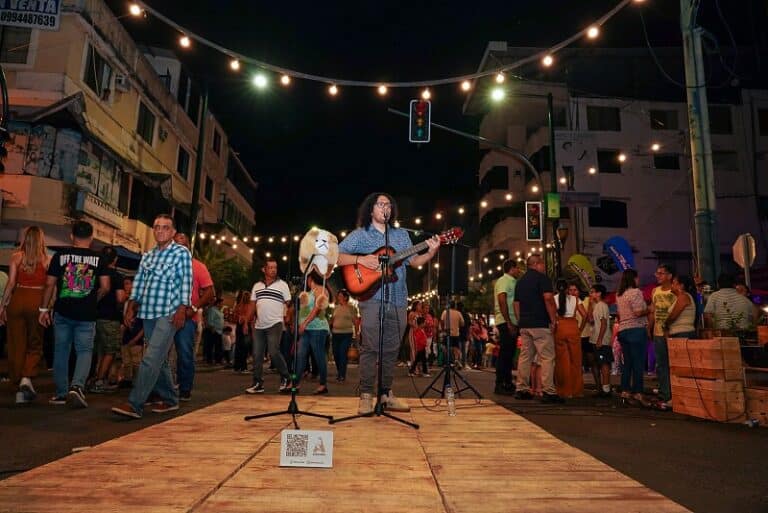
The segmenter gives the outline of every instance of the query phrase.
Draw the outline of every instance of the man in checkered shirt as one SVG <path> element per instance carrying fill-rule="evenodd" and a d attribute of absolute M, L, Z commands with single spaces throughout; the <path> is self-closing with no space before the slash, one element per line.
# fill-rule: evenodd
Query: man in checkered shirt
<path fill-rule="evenodd" d="M 178 398 L 167 361 L 167 356 L 177 330 L 183 326 L 187 318 L 187 310 L 191 308 L 192 274 L 192 259 L 188 248 L 174 242 L 175 228 L 173 218 L 162 213 L 153 222 L 153 233 L 158 245 L 143 256 L 136 275 L 124 318 L 126 326 L 130 325 L 138 307 L 138 317 L 142 319 L 147 343 L 145 352 L 126 404 L 112 408 L 113 413 L 132 418 L 141 418 L 146 400 L 153 390 L 163 401 L 153 406 L 152 412 L 163 413 L 179 409 Z"/>

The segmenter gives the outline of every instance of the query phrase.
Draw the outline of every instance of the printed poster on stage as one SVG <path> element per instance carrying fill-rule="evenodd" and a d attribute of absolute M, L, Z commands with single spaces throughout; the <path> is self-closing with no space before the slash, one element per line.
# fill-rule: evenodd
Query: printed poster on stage
<path fill-rule="evenodd" d="M 78 167 L 78 162 L 82 137 L 81 133 L 77 131 L 69 129 L 61 129 L 57 131 L 54 152 L 54 157 L 50 175 L 51 178 L 60 179 L 67 183 L 75 183 L 75 177 Z"/>
<path fill-rule="evenodd" d="M 333 464 L 333 431 L 291 430 L 282 430 L 281 435 L 280 466 L 297 467 L 331 468 Z"/>

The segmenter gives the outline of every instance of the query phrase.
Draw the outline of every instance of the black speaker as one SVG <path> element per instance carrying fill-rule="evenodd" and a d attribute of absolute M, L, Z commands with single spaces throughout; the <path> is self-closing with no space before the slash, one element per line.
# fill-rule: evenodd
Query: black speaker
<path fill-rule="evenodd" d="M 439 270 L 438 281 L 438 295 L 445 296 L 452 292 L 456 295 L 466 295 L 468 291 L 468 267 L 467 263 L 469 252 L 469 248 L 462 245 L 452 245 L 448 246 L 441 246 L 438 253 Z M 451 277 L 453 273 L 453 288 L 451 285 Z"/>

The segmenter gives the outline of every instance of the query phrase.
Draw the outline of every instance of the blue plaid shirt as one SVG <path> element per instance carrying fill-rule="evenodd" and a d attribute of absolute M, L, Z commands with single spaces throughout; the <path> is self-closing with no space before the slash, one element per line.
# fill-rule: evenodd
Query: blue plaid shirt
<path fill-rule="evenodd" d="M 379 232 L 372 224 L 367 228 L 358 228 L 351 232 L 339 245 L 339 253 L 368 255 L 385 245 L 384 233 Z M 407 289 L 405 265 L 409 263 L 411 257 L 408 257 L 395 268 L 397 281 L 388 285 L 389 303 L 399 307 L 407 306 L 408 293 Z M 389 228 L 389 245 L 397 252 L 410 248 L 412 244 L 407 231 L 397 228 Z M 379 289 L 373 297 L 368 300 L 377 302 L 381 300 L 381 293 Z"/>
<path fill-rule="evenodd" d="M 172 241 L 165 249 L 161 250 L 156 247 L 143 255 L 133 285 L 132 293 L 130 299 L 138 303 L 139 307 L 138 317 L 142 319 L 155 319 L 172 315 L 182 305 L 191 305 L 192 277 L 192 261 L 189 249 Z"/>

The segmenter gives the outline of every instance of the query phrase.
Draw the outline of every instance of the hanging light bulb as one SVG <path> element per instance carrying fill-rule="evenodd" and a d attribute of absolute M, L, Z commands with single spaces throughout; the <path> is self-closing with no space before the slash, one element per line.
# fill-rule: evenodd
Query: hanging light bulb
<path fill-rule="evenodd" d="M 336 96 L 338 93 L 338 87 L 334 84 L 328 88 L 328 91 L 331 96 Z"/>
<path fill-rule="evenodd" d="M 189 37 L 185 35 L 181 35 L 179 39 L 179 43 L 181 47 L 185 48 L 189 48 L 191 45 L 191 41 Z"/>
<path fill-rule="evenodd" d="M 465 211 L 464 207 L 459 207 L 458 209 L 458 213 L 461 215 L 462 215 L 466 212 Z"/>
<path fill-rule="evenodd" d="M 137 17 L 141 16 L 144 12 L 140 5 L 136 3 L 132 3 L 129 7 L 129 13 L 133 16 Z"/>
<path fill-rule="evenodd" d="M 562 177 L 559 179 L 559 183 L 563 185 L 567 184 L 567 180 L 566 177 Z"/>
<path fill-rule="evenodd" d="M 626 161 L 627 159 L 627 157 L 625 153 L 620 153 L 617 158 L 618 158 L 618 161 L 622 163 Z"/>
<path fill-rule="evenodd" d="M 284 74 L 283 76 L 282 74 L 280 81 L 282 85 L 286 86 L 290 85 L 291 81 L 291 80 L 290 76 Z"/>
<path fill-rule="evenodd" d="M 422 221 L 421 218 L 416 217 L 414 221 L 416 225 L 420 225 Z"/>
<path fill-rule="evenodd" d="M 259 88 L 257 89 L 263 89 L 267 87 L 268 81 L 267 77 L 263 73 L 259 73 L 254 76 L 252 80 L 255 87 Z"/>
<path fill-rule="evenodd" d="M 297 235 L 295 235 L 294 234 L 293 239 L 294 242 L 298 242 L 300 239 L 301 238 Z"/>
<path fill-rule="evenodd" d="M 531 192 L 537 193 L 539 192 L 539 188 L 538 185 L 533 185 L 531 189 L 533 191 Z"/>
<path fill-rule="evenodd" d="M 505 90 L 501 87 L 494 87 L 491 92 L 491 99 L 495 102 L 499 102 L 503 100 L 505 98 L 506 94 Z"/>
<path fill-rule="evenodd" d="M 470 90 L 472 86 L 470 81 L 468 80 L 464 80 L 463 82 L 462 80 L 461 87 L 462 91 L 466 92 Z"/>
<path fill-rule="evenodd" d="M 421 95 L 422 99 L 426 100 L 430 100 L 431 98 L 431 93 L 428 87 L 425 89 L 424 89 Z"/>
<path fill-rule="evenodd" d="M 495 77 L 495 79 L 496 83 L 500 84 L 504 83 L 505 79 L 505 75 L 503 72 L 499 72 Z"/>
<path fill-rule="evenodd" d="M 596 26 L 592 26 L 588 28 L 587 33 L 587 37 L 590 39 L 596 39 L 599 35 L 600 32 L 598 27 Z"/>
<path fill-rule="evenodd" d="M 546 55 L 542 60 L 542 64 L 546 67 L 550 67 L 553 64 L 554 60 L 552 56 L 550 55 Z"/>
<path fill-rule="evenodd" d="M 240 68 L 240 64 L 239 60 L 235 59 L 232 59 L 230 62 L 230 68 L 234 71 L 238 71 Z"/>
<path fill-rule="evenodd" d="M 347 233 L 346 231 L 341 231 L 343 232 L 340 232 L 341 237 L 346 237 Z"/>
<path fill-rule="evenodd" d="M 657 152 L 659 151 L 661 147 L 659 143 L 653 143 L 651 147 L 651 149 L 653 152 Z"/>
<path fill-rule="evenodd" d="M 512 201 L 513 197 L 512 193 L 507 193 L 505 196 L 505 200 L 508 201 Z"/>
<path fill-rule="evenodd" d="M 484 200 L 480 202 L 480 206 L 483 208 L 487 208 L 488 204 L 488 202 Z"/>
<path fill-rule="evenodd" d="M 592 175 L 596 174 L 597 173 L 597 169 L 595 167 L 591 167 L 588 169 L 588 173 Z"/>
<path fill-rule="evenodd" d="M 388 90 L 388 88 L 384 85 L 380 85 L 377 90 L 379 95 L 381 96 L 385 96 L 387 94 Z"/>

